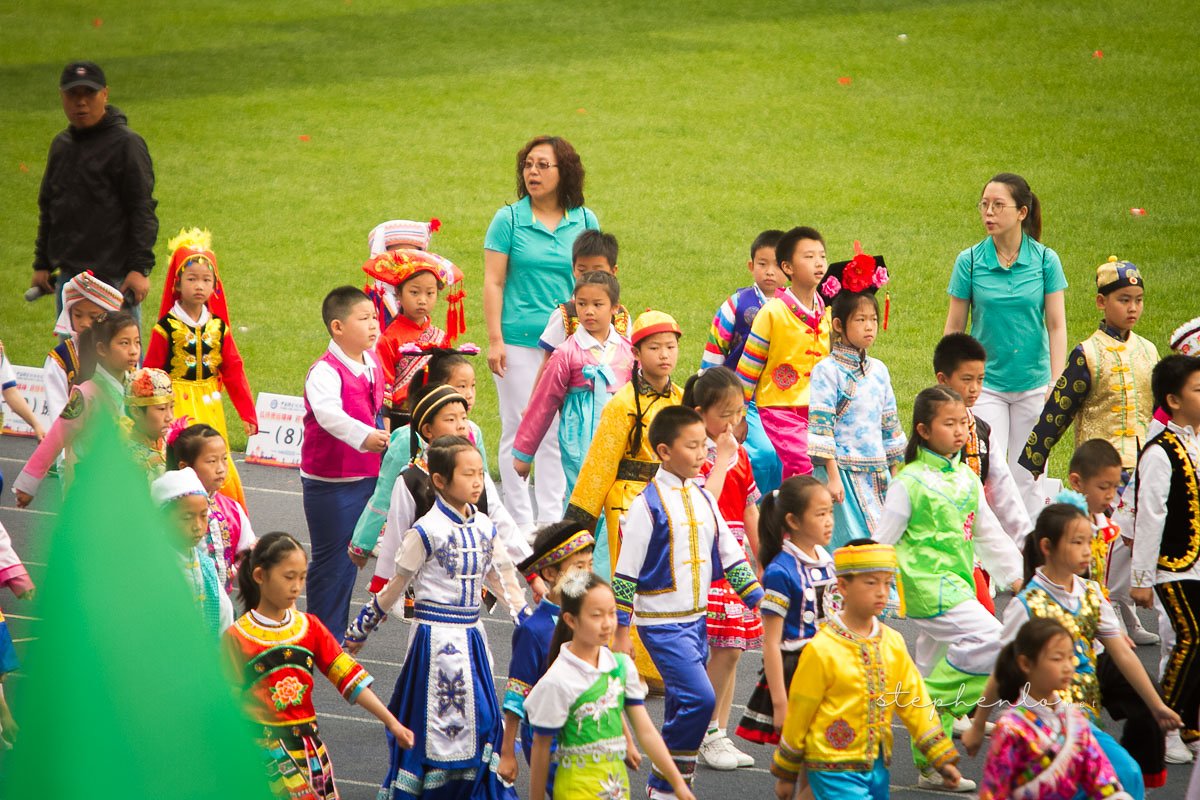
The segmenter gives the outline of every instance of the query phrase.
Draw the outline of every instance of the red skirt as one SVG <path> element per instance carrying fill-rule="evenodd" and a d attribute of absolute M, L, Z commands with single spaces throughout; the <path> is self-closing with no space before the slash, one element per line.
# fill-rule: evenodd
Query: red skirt
<path fill-rule="evenodd" d="M 758 649 L 762 644 L 763 631 L 761 617 L 758 611 L 747 607 L 740 597 L 724 578 L 712 582 L 708 596 L 707 625 L 708 642 L 710 647 L 736 648 L 741 650 Z"/>

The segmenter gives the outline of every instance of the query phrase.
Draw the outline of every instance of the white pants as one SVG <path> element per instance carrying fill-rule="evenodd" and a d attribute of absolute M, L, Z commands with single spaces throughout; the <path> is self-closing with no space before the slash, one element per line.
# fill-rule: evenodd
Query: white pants
<path fill-rule="evenodd" d="M 998 392 L 984 387 L 972 411 L 990 426 L 992 431 L 991 441 L 1006 449 L 1001 453 L 991 453 L 992 458 L 1004 458 L 1010 469 L 1020 495 L 1024 500 L 1031 523 L 1036 524 L 1037 518 L 1046 502 L 1045 490 L 1042 484 L 1042 478 L 1035 479 L 1030 472 L 1017 462 L 1044 406 L 1047 387 L 1043 387 L 1023 392 Z"/>
<path fill-rule="evenodd" d="M 1001 638 L 1002 624 L 975 599 L 970 599 L 935 617 L 929 618 L 914 618 L 910 620 L 919 630 L 914 650 L 914 659 L 922 676 L 928 676 L 943 656 L 957 670 L 976 675 L 986 675 L 993 671 L 997 657 L 1002 647 Z"/>
<path fill-rule="evenodd" d="M 521 479 L 514 470 L 512 450 L 518 428 L 529 401 L 544 355 L 542 349 L 506 345 L 506 375 L 502 378 L 493 374 L 498 395 L 501 429 L 498 457 L 504 504 L 519 527 L 528 534 L 534 527 L 561 521 L 566 503 L 566 481 L 562 466 L 558 438 L 558 417 L 553 421 L 534 456 L 533 465 L 534 497 L 538 506 L 535 511 L 526 480 Z"/>

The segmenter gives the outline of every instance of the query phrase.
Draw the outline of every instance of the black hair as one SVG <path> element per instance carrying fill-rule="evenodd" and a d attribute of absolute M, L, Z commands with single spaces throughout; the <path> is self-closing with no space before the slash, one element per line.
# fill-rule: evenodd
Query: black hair
<path fill-rule="evenodd" d="M 776 249 L 780 240 L 784 235 L 783 231 L 776 229 L 767 229 L 758 234 L 755 238 L 750 247 L 750 260 L 753 261 L 758 251 L 762 249 L 770 249 L 773 255 L 776 255 Z"/>
<path fill-rule="evenodd" d="M 612 592 L 611 586 L 602 578 L 594 573 L 590 573 L 586 578 L 583 591 L 576 593 L 561 592 L 560 601 L 560 613 L 549 648 L 547 665 L 552 664 L 560 652 L 562 645 L 573 640 L 574 631 L 567 625 L 564 618 L 566 614 L 571 613 L 577 620 L 581 612 L 584 601 L 589 593 L 597 587 L 603 587 Z"/>
<path fill-rule="evenodd" d="M 124 330 L 129 327 L 138 327 L 138 322 L 132 314 L 124 310 L 104 313 L 97 319 L 91 327 L 80 334 L 78 352 L 80 363 L 80 380 L 91 378 L 98 364 L 97 344 L 103 343 L 107 346 Z"/>
<path fill-rule="evenodd" d="M 516 161 L 516 183 L 518 201 L 529 195 L 524 179 L 524 164 L 531 151 L 539 145 L 549 145 L 554 153 L 559 179 L 556 198 L 560 208 L 565 211 L 584 206 L 584 190 L 585 172 L 579 155 L 570 142 L 560 136 L 540 135 L 530 140 L 518 151 Z"/>
<path fill-rule="evenodd" d="M 1062 635 L 1070 639 L 1071 635 L 1059 621 L 1046 617 L 1031 617 L 1018 631 L 1015 638 L 1004 646 L 997 657 L 994 674 L 999 699 L 1015 704 L 1019 699 L 1023 689 L 1028 683 L 1028 676 L 1021 671 L 1017 657 L 1022 656 L 1035 664 L 1046 645 Z"/>
<path fill-rule="evenodd" d="M 792 263 L 797 244 L 802 240 L 815 240 L 824 244 L 824 240 L 821 234 L 814 228 L 807 226 L 798 226 L 789 230 L 781 236 L 776 245 L 776 259 L 781 268 L 784 263 Z"/>
<path fill-rule="evenodd" d="M 611 268 L 617 267 L 619 247 L 617 239 L 613 234 L 594 229 L 584 230 L 575 240 L 572 249 L 572 264 L 580 258 L 600 256 L 606 258 Z"/>
<path fill-rule="evenodd" d="M 735 393 L 740 401 L 744 395 L 742 383 L 734 371 L 723 365 L 704 369 L 690 376 L 685 383 L 681 405 L 688 408 L 707 409 L 722 401 Z"/>
<path fill-rule="evenodd" d="M 1036 569 L 1044 564 L 1040 541 L 1048 540 L 1052 550 L 1056 547 L 1070 524 L 1077 519 L 1082 519 L 1090 524 L 1088 516 L 1078 507 L 1069 503 L 1053 503 L 1044 507 L 1038 516 L 1033 530 L 1026 538 L 1024 548 L 1024 582 L 1028 583 L 1033 577 Z"/>
<path fill-rule="evenodd" d="M 362 290 L 350 285 L 344 285 L 331 290 L 323 300 L 321 312 L 323 321 L 327 329 L 332 333 L 332 322 L 336 320 L 343 321 L 348 317 L 352 309 L 361 302 L 371 302 L 369 298 Z"/>
<path fill-rule="evenodd" d="M 777 489 L 765 494 L 760 507 L 758 560 L 765 569 L 783 549 L 783 543 L 788 534 L 786 516 L 790 514 L 800 517 L 804 514 L 818 489 L 825 489 L 824 484 L 810 475 L 795 475 L 784 480 Z"/>
<path fill-rule="evenodd" d="M 1027 181 L 1022 176 L 1012 173 L 999 173 L 991 178 L 987 183 L 1000 183 L 1005 185 L 1009 190 L 1018 211 L 1023 207 L 1027 208 L 1027 214 L 1021 223 L 1023 232 L 1036 241 L 1040 241 L 1042 230 L 1042 219 L 1040 201 L 1032 191 Z"/>
<path fill-rule="evenodd" d="M 920 447 L 924 445 L 926 441 L 920 434 L 918 430 L 918 423 L 930 427 L 940 408 L 944 403 L 964 403 L 960 394 L 948 386 L 936 385 L 927 388 L 918 393 L 914 399 L 912 425 L 905 455 L 905 463 L 911 463 L 916 460 Z"/>
<path fill-rule="evenodd" d="M 245 613 L 258 607 L 261 599 L 261 591 L 253 576 L 255 569 L 261 568 L 266 572 L 279 563 L 291 552 L 299 550 L 307 555 L 302 545 L 287 532 L 273 531 L 259 538 L 254 547 L 243 552 L 237 562 L 237 583 Z"/>
<path fill-rule="evenodd" d="M 1107 439 L 1089 439 L 1078 446 L 1074 452 L 1069 464 L 1069 473 L 1076 473 L 1083 479 L 1090 479 L 1104 469 L 1115 467 L 1119 468 L 1123 467 L 1121 456 L 1113 445 Z"/>
<path fill-rule="evenodd" d="M 474 367 L 471 363 L 462 353 L 454 352 L 441 352 L 432 356 L 427 364 L 425 371 L 425 385 L 443 385 L 448 383 L 453 372 L 460 366 Z"/>
<path fill-rule="evenodd" d="M 535 554 L 540 553 L 544 554 L 549 551 L 549 544 L 565 535 L 579 531 L 582 527 L 579 521 L 573 520 L 562 520 L 564 521 L 549 524 L 538 529 L 535 533 L 532 549 Z M 584 553 L 594 551 L 594 545 L 589 545 L 574 552 Z"/>
<path fill-rule="evenodd" d="M 1166 401 L 1169 395 L 1180 396 L 1192 373 L 1200 371 L 1200 357 L 1177 354 L 1170 354 L 1159 361 L 1153 369 L 1151 379 L 1152 392 L 1155 405 L 1170 415 L 1170 409 Z"/>
<path fill-rule="evenodd" d="M 982 344 L 971 335 L 959 332 L 945 335 L 935 347 L 933 355 L 933 367 L 935 374 L 940 373 L 949 377 L 954 374 L 964 362 L 973 361 L 986 362 L 987 358 L 986 350 Z"/>
<path fill-rule="evenodd" d="M 840 321 L 842 332 L 839 336 L 844 340 L 845 331 L 848 321 L 859 309 L 865 302 L 869 302 L 874 309 L 877 319 L 879 315 L 879 304 L 874 292 L 855 292 L 843 291 L 836 296 L 832 304 L 831 313 L 831 319 Z"/>
<path fill-rule="evenodd" d="M 218 438 L 224 442 L 224 438 L 218 430 L 206 423 L 196 423 L 189 426 L 182 431 L 167 445 L 165 454 L 167 469 L 172 470 L 180 469 L 182 465 L 192 465 L 199 457 L 208 440 Z"/>
<path fill-rule="evenodd" d="M 663 445 L 672 446 L 684 428 L 696 424 L 703 424 L 702 418 L 694 409 L 684 406 L 667 406 L 658 413 L 650 424 L 647 435 L 652 448 L 657 453 L 658 446 Z"/>
<path fill-rule="evenodd" d="M 439 475 L 448 482 L 452 480 L 457 463 L 459 453 L 470 450 L 476 450 L 475 446 L 466 438 L 458 436 L 442 436 L 434 439 L 429 445 L 426 455 L 426 461 L 430 476 Z"/>
<path fill-rule="evenodd" d="M 604 289 L 614 307 L 619 303 L 620 293 L 620 286 L 616 277 L 609 273 L 597 269 L 586 273 L 578 278 L 573 289 L 573 294 L 577 292 L 582 288 L 589 285 L 598 286 Z"/>

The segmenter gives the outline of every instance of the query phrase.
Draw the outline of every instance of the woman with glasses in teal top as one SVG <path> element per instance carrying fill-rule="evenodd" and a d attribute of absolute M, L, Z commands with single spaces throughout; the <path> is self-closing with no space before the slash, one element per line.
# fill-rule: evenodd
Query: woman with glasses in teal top
<path fill-rule="evenodd" d="M 485 267 L 483 307 L 488 337 L 487 359 L 497 388 L 501 426 L 498 460 L 505 507 L 524 530 L 561 520 L 566 505 L 566 481 L 559 454 L 556 419 L 533 458 L 535 510 L 526 484 L 513 468 L 512 448 L 518 427 L 545 357 L 537 342 L 552 311 L 572 297 L 575 281 L 571 254 L 575 240 L 585 229 L 599 229 L 595 215 L 583 205 L 584 168 L 573 146 L 562 137 L 540 136 L 529 141 L 517 154 L 517 203 L 499 208 L 488 228 L 484 244 Z"/>
<path fill-rule="evenodd" d="M 992 456 L 1006 458 L 1032 520 L 1046 501 L 1038 481 L 1025 468 L 1018 468 L 1017 460 L 1050 392 L 1052 377 L 1062 373 L 1067 351 L 1064 291 L 1068 286 L 1058 254 L 1041 243 L 1041 204 L 1023 177 L 1005 172 L 993 177 L 985 186 L 977 206 L 988 237 L 957 255 L 948 288 L 950 297 L 945 334 L 965 331 L 970 317 L 970 334 L 980 341 L 988 352 L 983 390 L 972 411 L 991 427 Z"/>

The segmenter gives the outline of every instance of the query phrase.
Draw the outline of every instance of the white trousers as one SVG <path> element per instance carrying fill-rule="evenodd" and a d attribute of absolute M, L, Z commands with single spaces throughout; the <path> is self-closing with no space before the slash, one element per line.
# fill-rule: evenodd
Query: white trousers
<path fill-rule="evenodd" d="M 972 410 L 990 426 L 992 431 L 992 442 L 1005 448 L 1004 452 L 990 454 L 994 458 L 1004 458 L 1010 469 L 1020 495 L 1024 500 L 1031 523 L 1036 524 L 1037 518 L 1046 502 L 1045 491 L 1042 484 L 1044 476 L 1035 480 L 1032 474 L 1017 462 L 1044 406 L 1047 387 L 1043 387 L 1023 392 L 998 392 L 984 387 Z"/>
<path fill-rule="evenodd" d="M 502 378 L 493 374 L 498 395 L 501 429 L 498 457 L 504 505 L 520 528 L 528 534 L 535 527 L 561 521 L 566 503 L 566 479 L 562 468 L 558 436 L 558 417 L 553 421 L 534 457 L 532 478 L 534 491 L 531 499 L 528 484 L 514 471 L 512 450 L 518 428 L 527 406 L 544 358 L 542 349 L 506 345 L 506 375 Z M 537 509 L 532 508 L 536 499 Z"/>
<path fill-rule="evenodd" d="M 976 675 L 986 675 L 993 671 L 997 657 L 1002 647 L 1001 638 L 1002 624 L 975 599 L 970 599 L 935 617 L 910 619 L 919 631 L 914 650 L 914 659 L 922 676 L 928 676 L 943 656 L 954 667 L 963 672 Z"/>

